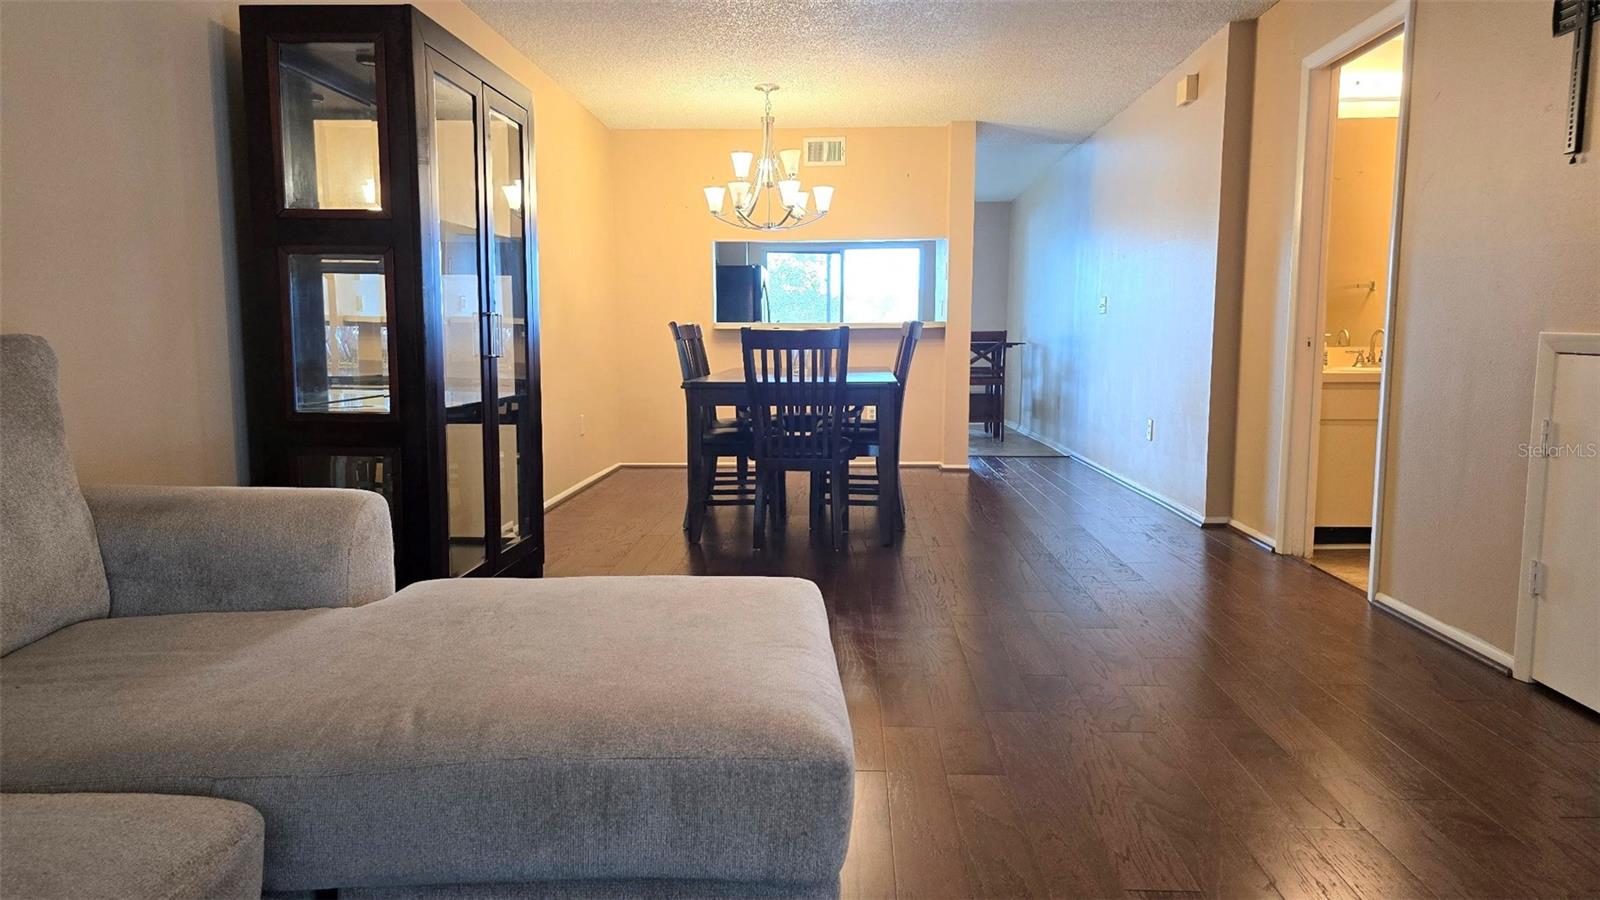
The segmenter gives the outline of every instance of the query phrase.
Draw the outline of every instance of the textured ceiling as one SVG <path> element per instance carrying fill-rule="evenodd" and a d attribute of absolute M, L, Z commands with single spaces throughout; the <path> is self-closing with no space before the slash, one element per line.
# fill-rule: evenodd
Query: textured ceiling
<path fill-rule="evenodd" d="M 751 86 L 768 80 L 783 86 L 773 101 L 780 126 L 825 127 L 933 125 L 973 120 L 1047 133 L 1055 142 L 1076 143 L 1110 119 L 1228 21 L 1259 16 L 1274 0 L 989 0 L 854 0 L 788 0 L 467 0 L 467 4 L 611 128 L 702 128 L 755 127 L 761 104 Z"/>

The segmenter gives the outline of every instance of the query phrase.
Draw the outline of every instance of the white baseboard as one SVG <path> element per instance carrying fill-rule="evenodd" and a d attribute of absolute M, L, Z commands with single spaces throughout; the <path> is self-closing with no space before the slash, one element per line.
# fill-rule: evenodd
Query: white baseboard
<path fill-rule="evenodd" d="M 1207 517 L 1187 506 L 1116 472 L 1109 468 L 1061 444 L 1019 424 L 1007 424 L 1020 433 L 1086 465 L 1125 487 L 1158 504 L 1196 525 L 1224 524 L 1230 521 L 1225 517 Z"/>
<path fill-rule="evenodd" d="M 937 465 L 940 471 L 947 472 L 962 472 L 971 473 L 971 468 L 970 464 L 947 464 L 939 463 Z"/>
<path fill-rule="evenodd" d="M 1226 524 L 1269 551 L 1275 551 L 1275 541 L 1268 535 L 1236 519 L 1229 518 Z"/>
<path fill-rule="evenodd" d="M 616 472 L 623 465 L 619 464 L 614 464 L 581 480 L 570 487 L 547 499 L 544 503 L 544 511 L 548 512 L 571 499 Z"/>
<path fill-rule="evenodd" d="M 1511 654 L 1466 631 L 1443 622 L 1426 613 L 1381 592 L 1374 592 L 1375 604 L 1491 665 L 1509 673 L 1513 660 Z"/>
<path fill-rule="evenodd" d="M 1072 450 L 1022 424 L 1018 421 L 1008 420 L 1006 424 L 1007 428 L 1042 444 L 1066 456 L 1077 456 Z"/>

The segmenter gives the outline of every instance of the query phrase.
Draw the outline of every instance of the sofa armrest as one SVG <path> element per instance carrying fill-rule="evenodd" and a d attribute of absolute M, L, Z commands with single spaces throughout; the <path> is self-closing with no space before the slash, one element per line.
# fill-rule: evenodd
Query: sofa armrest
<path fill-rule="evenodd" d="M 217 611 L 252 611 L 360 605 L 394 593 L 393 537 L 388 508 L 382 497 L 369 491 L 316 488 L 220 487 L 117 487 L 87 487 L 84 492 L 93 518 L 110 587 L 112 617 Z"/>

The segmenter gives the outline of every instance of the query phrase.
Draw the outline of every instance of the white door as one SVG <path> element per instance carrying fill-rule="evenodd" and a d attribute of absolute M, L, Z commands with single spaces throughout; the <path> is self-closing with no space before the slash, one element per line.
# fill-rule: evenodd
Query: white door
<path fill-rule="evenodd" d="M 1531 677 L 1593 709 L 1600 710 L 1600 355 L 1557 353 L 1555 359 L 1541 542 L 1538 559 L 1540 565 Z"/>

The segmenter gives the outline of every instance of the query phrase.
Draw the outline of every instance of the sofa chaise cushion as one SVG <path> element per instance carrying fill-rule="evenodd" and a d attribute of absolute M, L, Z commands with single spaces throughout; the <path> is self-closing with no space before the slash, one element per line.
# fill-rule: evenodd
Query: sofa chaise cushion
<path fill-rule="evenodd" d="M 264 824 L 259 813 L 244 804 L 204 797 L 85 793 L 81 794 L 0 794 L 0 897 L 33 900 L 244 900 L 261 896 Z"/>
<path fill-rule="evenodd" d="M 80 622 L 15 652 L 0 665 L 5 791 L 138 791 L 210 795 L 242 801 L 261 811 L 267 823 L 265 884 L 270 890 L 571 879 L 691 878 L 814 883 L 836 880 L 849 830 L 853 764 L 850 731 L 818 590 L 797 579 L 653 577 L 428 581 L 359 608 L 186 614 Z"/>
<path fill-rule="evenodd" d="M 62 415 L 56 402 L 57 361 L 45 339 L 31 335 L 0 335 L 0 656 L 64 626 L 109 614 L 110 596 L 93 522 L 80 490 L 68 452 Z"/>

